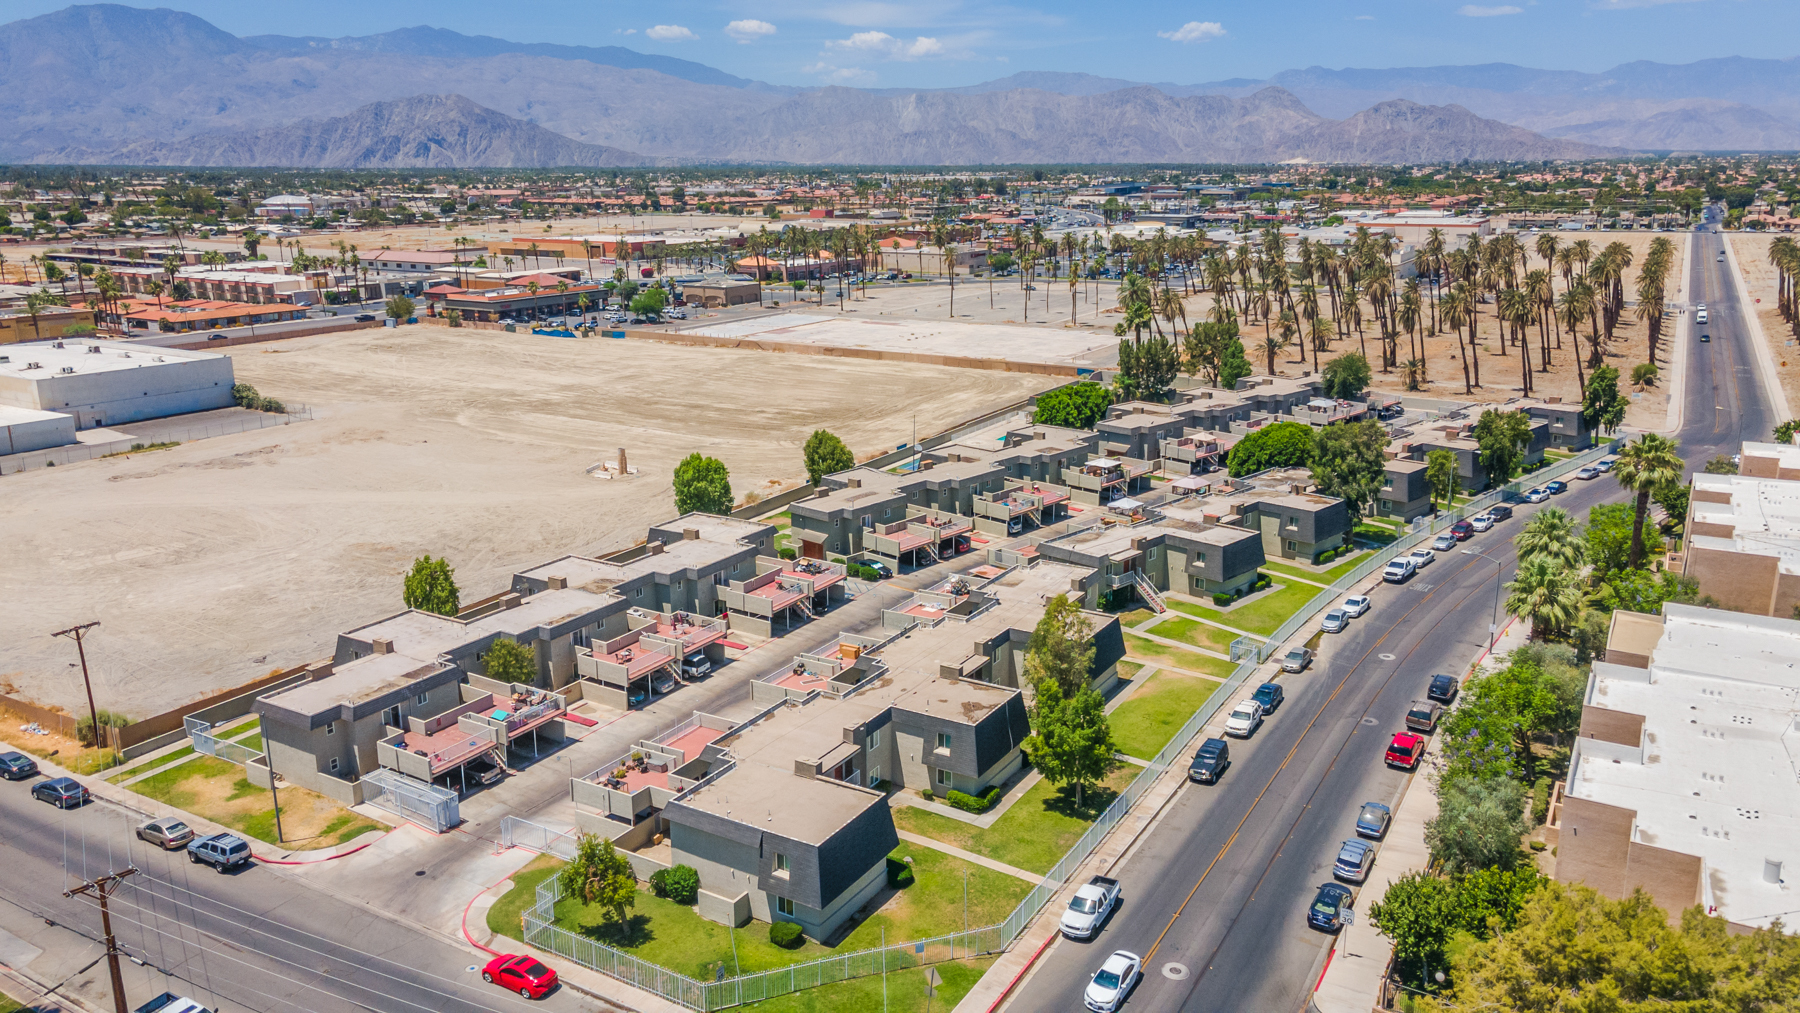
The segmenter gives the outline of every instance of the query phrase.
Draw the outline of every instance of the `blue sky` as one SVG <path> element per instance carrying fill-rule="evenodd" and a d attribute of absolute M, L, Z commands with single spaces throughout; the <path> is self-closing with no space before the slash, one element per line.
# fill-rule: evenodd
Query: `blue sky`
<path fill-rule="evenodd" d="M 534 0 L 530 4 L 474 0 L 307 0 L 297 3 L 246 3 L 241 0 L 160 0 L 161 4 L 192 12 L 235 34 L 361 35 L 421 24 L 520 41 L 622 46 L 695 60 L 741 76 L 790 85 L 842 84 L 885 87 L 948 87 L 984 81 L 1024 70 L 1066 70 L 1155 82 L 1196 83 L 1235 77 L 1261 78 L 1296 66 L 1381 67 L 1504 62 L 1556 69 L 1599 71 L 1632 59 L 1679 63 L 1715 56 L 1790 57 L 1800 54 L 1800 0 L 1285 0 L 1095 3 L 962 0 L 845 0 L 829 4 L 778 0 L 630 4 L 593 0 Z M 51 0 L 0 0 L 5 21 L 63 7 Z"/>

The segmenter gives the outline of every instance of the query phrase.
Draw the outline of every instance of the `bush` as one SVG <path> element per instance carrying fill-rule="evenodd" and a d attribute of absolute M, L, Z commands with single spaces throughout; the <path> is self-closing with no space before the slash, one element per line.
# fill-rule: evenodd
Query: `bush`
<path fill-rule="evenodd" d="M 771 924 L 769 932 L 770 942 L 777 946 L 788 949 L 798 948 L 804 942 L 802 926 L 793 922 L 776 922 Z"/>
<path fill-rule="evenodd" d="M 1224 593 L 1222 592 L 1213 594 L 1213 602 L 1216 606 L 1223 607 L 1228 606 L 1235 601 L 1237 596 L 1233 593 Z"/>
<path fill-rule="evenodd" d="M 93 733 L 93 715 L 79 718 L 76 730 L 78 740 L 85 746 L 95 745 L 95 737 Z M 110 728 L 121 728 L 131 723 L 126 715 L 106 710 L 98 710 L 98 717 L 100 726 Z"/>
<path fill-rule="evenodd" d="M 974 796 L 954 789 L 948 792 L 947 800 L 950 805 L 958 809 L 975 814 L 985 813 L 997 802 L 1001 794 L 1001 789 L 997 785 L 990 788 L 980 796 Z"/>
<path fill-rule="evenodd" d="M 650 884 L 654 893 L 659 897 L 666 898 L 683 905 L 691 905 L 696 902 L 700 883 L 697 871 L 688 865 L 677 865 L 672 868 L 655 872 L 650 876 Z"/>
<path fill-rule="evenodd" d="M 797 554 L 796 550 L 790 547 L 783 547 L 779 549 L 779 557 L 785 560 L 792 560 L 797 558 Z"/>
<path fill-rule="evenodd" d="M 1548 777 L 1539 777 L 1532 787 L 1532 816 L 1534 825 L 1542 825 L 1546 821 L 1550 796 L 1552 788 L 1552 780 Z"/>
<path fill-rule="evenodd" d="M 886 863 L 887 880 L 890 888 L 898 890 L 907 888 L 913 884 L 915 880 L 912 867 L 903 861 L 891 858 L 887 858 Z"/>

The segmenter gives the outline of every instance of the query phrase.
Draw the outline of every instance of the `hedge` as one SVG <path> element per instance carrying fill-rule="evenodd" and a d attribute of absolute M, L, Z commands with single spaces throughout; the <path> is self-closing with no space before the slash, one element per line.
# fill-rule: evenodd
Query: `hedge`
<path fill-rule="evenodd" d="M 903 861 L 889 857 L 886 861 L 886 867 L 887 879 L 889 887 L 897 890 L 907 888 L 915 881 L 912 867 Z"/>
<path fill-rule="evenodd" d="M 1249 586 L 1234 592 L 1222 592 L 1213 594 L 1213 601 L 1216 606 L 1224 607 L 1230 605 L 1241 598 L 1272 586 L 1273 581 L 1267 574 L 1259 572 L 1255 581 Z"/>
<path fill-rule="evenodd" d="M 796 550 L 790 547 L 783 547 L 778 550 L 780 558 L 786 560 L 792 560 L 797 558 L 797 554 Z"/>
<path fill-rule="evenodd" d="M 803 929 L 797 922 L 772 922 L 769 932 L 770 941 L 776 946 L 789 949 L 798 948 L 803 942 Z"/>
<path fill-rule="evenodd" d="M 653 873 L 650 878 L 650 885 L 657 896 L 666 898 L 683 905 L 692 905 L 696 903 L 700 882 L 697 870 L 684 864 Z"/>
<path fill-rule="evenodd" d="M 975 814 L 985 813 L 996 803 L 1001 794 L 1001 788 L 997 785 L 991 787 L 982 795 L 978 797 L 953 789 L 948 792 L 947 800 L 950 805 L 958 809 Z"/>

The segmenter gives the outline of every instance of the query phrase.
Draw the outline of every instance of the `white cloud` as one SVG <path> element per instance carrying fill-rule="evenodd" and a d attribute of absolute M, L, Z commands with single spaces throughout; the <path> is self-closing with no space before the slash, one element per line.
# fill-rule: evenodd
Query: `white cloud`
<path fill-rule="evenodd" d="M 822 61 L 802 68 L 804 72 L 817 75 L 834 84 L 873 84 L 877 76 L 873 72 L 863 68 L 851 67 L 839 67 Z"/>
<path fill-rule="evenodd" d="M 694 40 L 698 37 L 686 27 L 677 25 L 656 25 L 646 30 L 646 36 L 654 40 L 668 42 L 674 42 Z"/>
<path fill-rule="evenodd" d="M 878 54 L 888 59 L 910 60 L 942 55 L 946 52 L 946 48 L 937 38 L 920 36 L 909 42 L 894 37 L 885 32 L 871 31 L 855 33 L 847 39 L 829 41 L 828 47 L 855 52 Z"/>
<path fill-rule="evenodd" d="M 1498 6 L 1486 6 L 1466 4 L 1457 11 L 1462 16 L 1476 18 L 1523 14 L 1523 9 L 1517 6 L 1508 5 Z"/>
<path fill-rule="evenodd" d="M 754 19 L 744 19 L 730 22 L 725 28 L 725 33 L 740 43 L 750 43 L 759 38 L 775 34 L 778 29 L 768 22 Z"/>
<path fill-rule="evenodd" d="M 1182 43 L 1201 42 L 1227 34 L 1219 22 L 1190 21 L 1175 30 L 1158 32 L 1159 37 Z"/>
<path fill-rule="evenodd" d="M 632 28 L 630 29 L 615 29 L 615 34 L 629 35 L 633 35 L 637 34 L 638 29 Z"/>
<path fill-rule="evenodd" d="M 1675 3 L 1698 2 L 1698 0 L 1596 0 L 1590 5 L 1597 9 L 1608 10 L 1614 10 L 1658 6 Z"/>

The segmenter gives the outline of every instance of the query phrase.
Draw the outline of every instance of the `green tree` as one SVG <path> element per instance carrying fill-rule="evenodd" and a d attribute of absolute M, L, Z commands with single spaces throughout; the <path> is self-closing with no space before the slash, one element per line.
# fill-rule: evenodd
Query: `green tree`
<path fill-rule="evenodd" d="M 559 874 L 559 881 L 565 894 L 576 898 L 585 905 L 601 907 L 608 922 L 620 927 L 624 925 L 627 910 L 634 906 L 637 892 L 636 878 L 629 860 L 617 851 L 612 840 L 595 834 L 585 833 L 578 839 L 575 857 Z"/>
<path fill-rule="evenodd" d="M 1578 618 L 1585 598 L 1579 573 L 1546 554 L 1522 560 L 1513 580 L 1505 585 L 1508 596 L 1504 606 L 1509 613 L 1528 619 L 1531 624 L 1530 637 L 1537 640 L 1552 636 L 1564 630 Z"/>
<path fill-rule="evenodd" d="M 677 512 L 681 514 L 693 513 L 730 514 L 734 501 L 729 481 L 729 474 L 724 464 L 716 459 L 694 452 L 680 462 L 674 470 L 673 481 Z"/>
<path fill-rule="evenodd" d="M 1314 434 L 1311 470 L 1318 491 L 1345 499 L 1353 527 L 1359 522 L 1383 486 L 1386 458 L 1383 452 L 1389 440 L 1385 427 L 1378 421 L 1368 420 L 1363 422 L 1328 425 Z"/>
<path fill-rule="evenodd" d="M 1581 566 L 1585 558 L 1585 544 L 1577 532 L 1575 522 L 1568 512 L 1558 507 L 1546 507 L 1534 514 L 1514 540 L 1515 548 L 1521 563 L 1536 557 L 1545 557 L 1564 567 L 1573 568 Z"/>
<path fill-rule="evenodd" d="M 416 559 L 404 582 L 403 599 L 406 607 L 453 617 L 459 611 L 459 590 L 454 579 L 454 570 L 445 559 L 425 555 Z"/>
<path fill-rule="evenodd" d="M 404 321 L 412 317 L 415 311 L 415 305 L 410 298 L 402 295 L 390 297 L 386 302 L 385 307 L 388 316 L 400 321 Z"/>
<path fill-rule="evenodd" d="M 1426 453 L 1426 482 L 1431 494 L 1432 507 L 1435 512 L 1440 501 L 1447 505 L 1453 502 L 1455 492 L 1459 483 L 1457 455 L 1449 449 L 1436 449 Z"/>
<path fill-rule="evenodd" d="M 1628 504 L 1604 504 L 1590 508 L 1588 521 L 1584 531 L 1586 560 L 1591 564 L 1595 578 L 1603 578 L 1612 572 L 1628 568 L 1632 531 L 1633 509 Z"/>
<path fill-rule="evenodd" d="M 1383 936 L 1391 940 L 1396 972 L 1409 980 L 1415 972 L 1421 981 L 1429 981 L 1430 967 L 1446 968 L 1445 947 L 1456 925 L 1457 893 L 1449 880 L 1428 871 L 1416 871 L 1391 882 L 1380 900 L 1369 907 L 1369 917 Z"/>
<path fill-rule="evenodd" d="M 1103 418 L 1112 401 L 1111 392 L 1102 384 L 1091 382 L 1081 382 L 1047 391 L 1036 399 L 1032 420 L 1034 424 L 1055 425 L 1069 428 L 1092 429 Z"/>
<path fill-rule="evenodd" d="M 1708 460 L 1703 468 L 1704 474 L 1735 475 L 1739 473 L 1739 465 L 1728 456 L 1722 455 L 1716 455 Z"/>
<path fill-rule="evenodd" d="M 1080 601 L 1063 594 L 1051 599 L 1031 635 L 1024 662 L 1024 674 L 1027 683 L 1041 692 L 1044 684 L 1051 681 L 1057 684 L 1062 698 L 1072 697 L 1091 685 L 1093 662 L 1096 654 L 1092 623 L 1082 611 Z"/>
<path fill-rule="evenodd" d="M 1592 430 L 1603 431 L 1609 435 L 1616 431 L 1623 420 L 1629 401 L 1619 389 L 1619 371 L 1613 366 L 1599 366 L 1590 376 L 1584 389 L 1581 414 L 1588 427 Z"/>
<path fill-rule="evenodd" d="M 1160 399 L 1172 384 L 1179 370 L 1180 356 L 1173 342 L 1159 334 L 1120 341 L 1118 371 L 1115 378 L 1120 400 Z"/>
<path fill-rule="evenodd" d="M 847 446 L 833 433 L 821 429 L 814 432 L 803 446 L 803 460 L 810 484 L 817 486 L 824 476 L 849 469 L 855 466 L 854 456 Z"/>
<path fill-rule="evenodd" d="M 1675 442 L 1658 434 L 1646 433 L 1628 444 L 1620 453 L 1613 469 L 1613 474 L 1621 486 L 1636 493 L 1631 547 L 1628 566 L 1636 568 L 1644 557 L 1643 528 L 1652 496 L 1668 486 L 1682 481 L 1684 466 Z"/>
<path fill-rule="evenodd" d="M 1537 890 L 1549 881 L 1531 863 L 1523 863 L 1511 869 L 1499 868 L 1480 869 L 1458 877 L 1455 882 L 1457 925 L 1481 940 L 1491 938 L 1499 931 L 1508 931 L 1515 927 L 1526 904 Z"/>
<path fill-rule="evenodd" d="M 663 288 L 654 286 L 629 299 L 629 308 L 632 313 L 647 316 L 660 316 L 667 305 L 667 293 Z"/>
<path fill-rule="evenodd" d="M 1610 572 L 1593 594 L 1593 602 L 1600 609 L 1607 611 L 1621 610 L 1654 615 L 1660 614 L 1665 603 L 1671 601 L 1693 604 L 1716 604 L 1709 596 L 1701 597 L 1697 580 L 1665 570 L 1655 574 L 1643 568 L 1628 569 Z"/>
<path fill-rule="evenodd" d="M 1518 471 L 1531 441 L 1531 421 L 1524 411 L 1505 412 L 1489 409 L 1483 411 L 1472 432 L 1478 446 L 1479 459 L 1486 470 L 1491 485 L 1498 486 L 1510 481 Z"/>
<path fill-rule="evenodd" d="M 1038 683 L 1035 704 L 1035 730 L 1023 745 L 1033 764 L 1052 784 L 1063 786 L 1073 784 L 1076 789 L 1076 807 L 1081 807 L 1087 786 L 1096 783 L 1118 766 L 1103 697 L 1086 684 L 1071 696 L 1065 696 L 1058 679 L 1045 679 Z"/>
<path fill-rule="evenodd" d="M 1247 360 L 1236 320 L 1196 323 L 1184 340 L 1184 349 L 1189 373 L 1199 372 L 1204 375 L 1209 386 L 1230 390 L 1235 388 L 1238 381 L 1253 372 L 1253 368 Z"/>
<path fill-rule="evenodd" d="M 1253 430 L 1233 447 L 1228 457 L 1228 472 L 1233 477 L 1240 477 L 1276 467 L 1303 467 L 1310 463 L 1313 451 L 1312 427 L 1302 422 L 1277 422 Z"/>
<path fill-rule="evenodd" d="M 1780 423 L 1774 429 L 1772 438 L 1774 442 L 1785 444 L 1793 444 L 1796 432 L 1800 432 L 1800 418 L 1788 420 Z"/>
<path fill-rule="evenodd" d="M 1638 387 L 1654 386 L 1659 374 L 1658 366 L 1648 363 L 1641 363 L 1633 368 L 1631 375 L 1631 382 Z"/>
<path fill-rule="evenodd" d="M 1439 786 L 1439 813 L 1425 825 L 1425 838 L 1432 859 L 1451 872 L 1467 872 L 1487 868 L 1513 868 L 1525 855 L 1520 841 L 1529 829 L 1524 809 L 1526 797 L 1523 786 L 1511 777 L 1487 778 L 1446 778 Z"/>
<path fill-rule="evenodd" d="M 1359 353 L 1351 352 L 1337 357 L 1326 363 L 1321 374 L 1325 395 L 1333 398 L 1346 399 L 1355 397 L 1367 387 L 1372 377 L 1372 369 L 1366 357 Z"/>
<path fill-rule="evenodd" d="M 537 682 L 538 667 L 535 653 L 531 648 L 509 637 L 502 636 L 493 641 L 482 656 L 487 677 L 500 682 L 533 685 Z"/>

